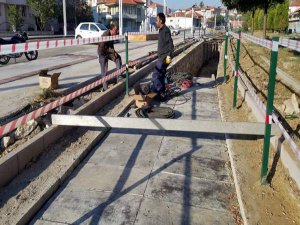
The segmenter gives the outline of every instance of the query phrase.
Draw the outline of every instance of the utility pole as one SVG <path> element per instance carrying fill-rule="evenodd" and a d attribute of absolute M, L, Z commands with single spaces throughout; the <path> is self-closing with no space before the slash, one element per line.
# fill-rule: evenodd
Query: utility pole
<path fill-rule="evenodd" d="M 164 12 L 165 16 L 167 13 L 167 9 L 166 0 L 164 0 Z"/>
<path fill-rule="evenodd" d="M 67 26 L 66 11 L 66 0 L 63 0 L 63 13 L 64 27 L 64 36 L 67 36 Z"/>
<path fill-rule="evenodd" d="M 192 36 L 193 35 L 193 31 L 194 19 L 194 8 L 192 8 L 192 19 L 191 32 Z"/>

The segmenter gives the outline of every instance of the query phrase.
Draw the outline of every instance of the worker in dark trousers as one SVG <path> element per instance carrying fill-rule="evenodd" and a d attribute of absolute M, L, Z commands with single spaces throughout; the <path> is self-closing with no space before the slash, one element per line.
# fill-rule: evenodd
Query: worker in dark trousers
<path fill-rule="evenodd" d="M 98 48 L 98 52 L 99 62 L 101 70 L 101 76 L 103 77 L 107 75 L 108 67 L 108 60 L 115 62 L 117 70 L 118 69 L 120 69 L 122 65 L 122 60 L 120 55 L 115 51 L 114 46 L 114 41 L 110 41 L 106 42 L 103 42 L 99 43 Z M 110 23 L 110 29 L 104 32 L 102 36 L 112 36 L 117 35 L 119 34 L 119 30 L 118 26 L 114 23 Z M 108 89 L 107 88 L 107 84 L 105 82 L 103 85 L 104 90 Z M 115 82 L 118 81 L 116 77 Z"/>
<path fill-rule="evenodd" d="M 158 98 L 162 98 L 164 97 L 165 85 L 165 77 L 168 65 L 171 63 L 171 59 L 173 56 L 174 48 L 173 41 L 171 35 L 170 29 L 165 25 L 166 18 L 164 14 L 160 12 L 157 16 L 156 21 L 156 25 L 159 29 L 158 48 L 158 60 L 155 66 L 154 72 L 153 72 L 152 76 L 153 88 L 156 93 L 158 93 Z"/>

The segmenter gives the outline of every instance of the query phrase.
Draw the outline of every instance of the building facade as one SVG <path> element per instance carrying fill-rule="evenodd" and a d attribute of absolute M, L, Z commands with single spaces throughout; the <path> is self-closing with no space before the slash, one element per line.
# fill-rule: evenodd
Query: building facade
<path fill-rule="evenodd" d="M 146 13 L 146 9 L 145 2 L 142 0 L 122 0 L 123 4 L 123 32 L 129 31 L 127 32 L 139 31 L 139 29 L 145 19 Z M 111 21 L 119 22 L 119 1 L 117 0 L 98 0 L 97 4 L 98 20 L 97 22 L 99 22 L 107 26 L 108 26 Z"/>
<path fill-rule="evenodd" d="M 35 30 L 37 29 L 35 19 L 33 14 L 28 5 L 26 0 L 0 0 L 0 32 L 4 32 L 12 30 L 13 28 L 8 19 L 8 6 L 11 5 L 17 5 L 17 7 L 21 9 L 23 21 L 22 30 L 26 31 L 29 30 Z"/>
<path fill-rule="evenodd" d="M 188 29 L 192 27 L 200 27 L 201 23 L 201 15 L 198 13 L 194 11 L 193 17 L 192 15 L 192 11 L 190 10 L 188 11 L 179 11 L 169 14 L 169 15 L 166 20 L 166 24 L 167 26 L 171 26 L 175 28 L 184 29 Z"/>

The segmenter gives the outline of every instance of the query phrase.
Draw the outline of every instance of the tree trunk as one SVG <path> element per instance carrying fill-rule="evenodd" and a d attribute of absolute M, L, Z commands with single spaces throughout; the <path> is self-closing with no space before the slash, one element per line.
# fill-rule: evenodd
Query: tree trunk
<path fill-rule="evenodd" d="M 263 30 L 263 38 L 266 39 L 266 33 L 267 19 L 268 8 L 268 4 L 266 4 L 264 8 L 264 15 Z"/>
<path fill-rule="evenodd" d="M 251 32 L 253 36 L 254 33 L 254 21 L 255 11 L 255 7 L 252 11 L 252 25 L 251 25 L 252 27 Z"/>

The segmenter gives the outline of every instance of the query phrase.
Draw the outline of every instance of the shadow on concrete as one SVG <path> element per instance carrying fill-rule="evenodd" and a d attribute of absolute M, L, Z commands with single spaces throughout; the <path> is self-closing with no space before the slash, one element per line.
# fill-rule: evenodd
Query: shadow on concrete
<path fill-rule="evenodd" d="M 136 188 L 140 185 L 157 175 L 170 166 L 176 162 L 185 159 L 185 175 L 183 195 L 183 202 L 184 202 L 182 211 L 181 222 L 182 225 L 190 225 L 191 190 L 190 192 L 191 178 L 191 158 L 193 153 L 201 149 L 202 145 L 197 146 L 196 141 L 199 136 L 191 138 L 192 142 L 192 149 L 166 163 L 161 167 L 153 171 L 136 182 L 127 188 L 123 189 L 135 164 L 136 160 L 143 145 L 148 134 L 148 131 L 147 134 L 142 134 L 141 137 L 133 150 L 131 155 L 125 166 L 123 171 L 113 190 L 113 191 L 108 199 L 87 213 L 83 215 L 77 220 L 71 223 L 74 224 L 82 224 L 87 220 L 91 218 L 90 224 L 99 224 L 103 215 L 104 211 L 109 205 L 130 192 Z M 63 192 L 72 178 L 70 178 L 63 186 L 58 192 L 57 190 L 56 197 L 51 199 L 47 202 L 46 207 L 42 209 L 39 213 L 40 215 L 47 210 L 49 206 L 53 203 L 59 194 Z M 88 156 L 85 160 L 86 163 L 93 155 L 95 153 L 95 149 L 99 148 L 104 141 L 102 141 Z M 82 163 L 73 173 L 72 177 L 76 177 L 76 176 L 84 166 Z M 33 224 L 39 218 L 35 218 L 30 224 Z M 141 131 L 138 132 L 141 134 Z M 111 130 L 114 131 L 115 129 Z"/>

